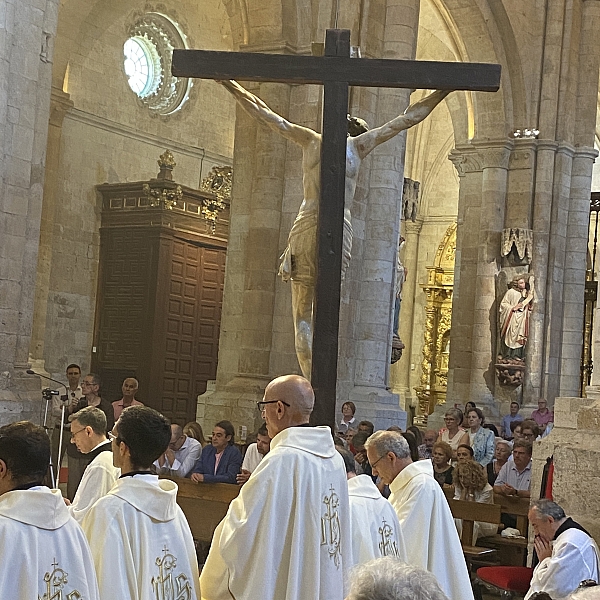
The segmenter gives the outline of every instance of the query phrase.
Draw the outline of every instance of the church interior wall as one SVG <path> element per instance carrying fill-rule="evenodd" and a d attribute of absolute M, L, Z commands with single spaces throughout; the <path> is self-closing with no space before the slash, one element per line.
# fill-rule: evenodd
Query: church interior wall
<path fill-rule="evenodd" d="M 228 94 L 213 81 L 195 80 L 189 98 L 179 111 L 167 117 L 151 115 L 128 86 L 123 67 L 123 45 L 136 15 L 157 8 L 144 2 L 130 2 L 116 10 L 113 5 L 67 2 L 61 7 L 54 79 L 70 97 L 73 107 L 66 114 L 62 129 L 60 151 L 56 208 L 49 226 L 53 227 L 51 268 L 45 308 L 46 330 L 43 356 L 49 373 L 62 374 L 69 361 L 81 362 L 84 369 L 89 368 L 92 340 L 99 247 L 100 205 L 95 190 L 96 184 L 144 180 L 157 176 L 157 157 L 167 148 L 173 150 L 177 163 L 174 176 L 179 183 L 196 188 L 214 165 L 231 164 L 235 106 Z M 161 5 L 159 10 L 177 22 L 188 39 L 189 45 L 218 50 L 232 50 L 232 35 L 224 4 L 216 1 L 202 4 L 191 2 Z M 80 27 L 72 32 L 78 15 Z M 61 21 L 61 17 L 70 19 L 69 24 Z"/>

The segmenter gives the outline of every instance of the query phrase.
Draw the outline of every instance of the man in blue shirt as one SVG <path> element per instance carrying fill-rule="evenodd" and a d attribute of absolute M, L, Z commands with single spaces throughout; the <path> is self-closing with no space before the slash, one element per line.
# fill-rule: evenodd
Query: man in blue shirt
<path fill-rule="evenodd" d="M 511 423 L 517 421 L 523 421 L 523 417 L 519 413 L 520 406 L 517 401 L 513 401 L 510 405 L 510 414 L 503 417 L 501 426 L 502 428 L 501 434 L 503 438 L 507 440 L 511 440 L 513 436 L 510 426 Z"/>

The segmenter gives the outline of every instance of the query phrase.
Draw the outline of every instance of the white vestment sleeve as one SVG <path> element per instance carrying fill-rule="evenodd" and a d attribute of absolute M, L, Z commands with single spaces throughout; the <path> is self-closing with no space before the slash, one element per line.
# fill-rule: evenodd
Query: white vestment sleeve
<path fill-rule="evenodd" d="M 115 477 L 108 472 L 103 466 L 99 465 L 89 464 L 85 471 L 80 484 L 78 488 L 72 504 L 68 508 L 69 512 L 80 524 L 87 512 L 96 501 L 101 497 L 105 496 L 115 483 Z"/>

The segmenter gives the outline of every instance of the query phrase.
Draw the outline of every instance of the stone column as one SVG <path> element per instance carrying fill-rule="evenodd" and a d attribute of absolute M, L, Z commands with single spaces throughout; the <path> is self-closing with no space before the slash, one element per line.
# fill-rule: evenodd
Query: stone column
<path fill-rule="evenodd" d="M 463 405 L 469 400 L 474 400 L 489 416 L 498 417 L 499 409 L 494 399 L 495 379 L 494 365 L 497 321 L 495 280 L 500 266 L 501 235 L 504 227 L 509 161 L 513 144 L 511 140 L 495 140 L 458 146 L 449 156 L 457 168 L 460 179 L 460 196 L 457 223 L 457 238 L 455 276 L 453 296 L 447 400 L 429 419 L 429 426 L 440 427 L 445 409 L 456 404 Z"/>
<path fill-rule="evenodd" d="M 373 153 L 370 171 L 364 249 L 360 279 L 360 312 L 355 326 L 354 345 L 355 368 L 354 373 L 354 387 L 350 390 L 349 399 L 356 404 L 360 416 L 374 422 L 377 428 L 383 428 L 393 423 L 402 426 L 405 421 L 405 413 L 399 409 L 399 397 L 388 390 L 391 347 L 391 335 L 394 299 L 394 279 L 402 195 L 406 136 L 405 132 L 377 148 Z M 387 5 L 383 49 L 385 58 L 413 59 L 415 54 L 419 11 L 419 3 L 412 0 L 388 0 Z M 381 124 L 397 116 L 408 105 L 409 96 L 406 90 L 379 89 L 375 123 Z"/>
<path fill-rule="evenodd" d="M 32 336 L 30 351 L 30 361 L 34 369 L 39 372 L 45 371 L 44 348 L 49 288 L 55 227 L 55 208 L 60 199 L 58 195 L 58 174 L 63 121 L 66 114 L 73 106 L 70 95 L 53 86 L 51 95 L 50 118 L 48 136 L 46 171 L 44 186 L 39 247 Z"/>
<path fill-rule="evenodd" d="M 236 424 L 252 424 L 258 417 L 255 402 L 261 398 L 265 385 L 269 381 L 277 266 L 279 253 L 281 211 L 285 177 L 286 139 L 258 123 L 238 107 L 237 112 L 233 170 L 235 174 L 231 211 L 230 233 L 227 260 L 216 389 L 200 397 L 199 415 L 205 427 L 211 427 L 220 419 L 230 419 Z M 262 99 L 275 111 L 285 116 L 289 107 L 289 87 L 277 84 L 262 84 L 247 87 Z"/>
<path fill-rule="evenodd" d="M 415 222 L 407 221 L 402 224 L 403 232 L 406 242 L 404 249 L 404 266 L 409 272 L 403 287 L 399 331 L 400 337 L 405 345 L 402 358 L 391 367 L 391 376 L 392 390 L 399 395 L 405 411 L 410 406 L 416 406 L 417 399 L 413 388 L 417 383 L 414 378 L 411 365 L 421 361 L 420 350 L 421 339 L 414 340 L 414 319 L 409 316 L 414 315 L 416 294 L 423 293 L 417 282 L 419 246 L 419 237 L 423 223 L 422 219 Z M 395 382 L 403 381 L 407 384 L 401 387 Z"/>
<path fill-rule="evenodd" d="M 4 17 L 0 21 L 0 189 L 0 401 L 1 412 L 0 424 L 24 418 L 37 419 L 40 413 L 39 380 L 23 374 L 27 366 L 32 327 L 36 274 L 50 101 L 53 42 L 57 25 L 58 0 L 3 0 L 0 4 L 0 11 Z"/>

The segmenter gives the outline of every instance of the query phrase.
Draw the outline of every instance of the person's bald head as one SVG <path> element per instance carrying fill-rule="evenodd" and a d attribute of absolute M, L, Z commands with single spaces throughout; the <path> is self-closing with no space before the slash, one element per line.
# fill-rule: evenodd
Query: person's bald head
<path fill-rule="evenodd" d="M 277 433 L 289 427 L 308 423 L 311 414 L 314 406 L 314 392 L 310 383 L 307 379 L 298 375 L 285 375 L 272 380 L 265 389 L 262 408 L 269 435 L 273 439 Z"/>

